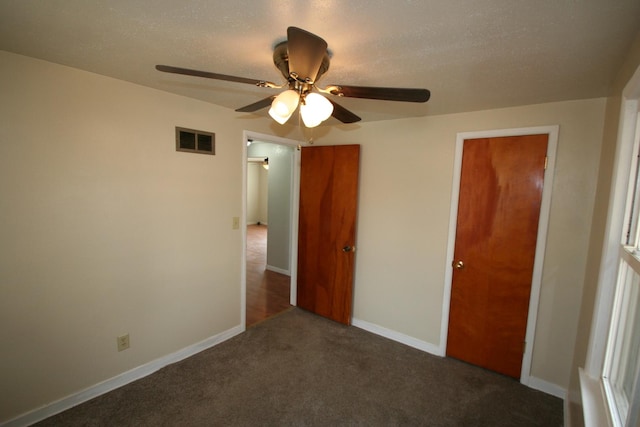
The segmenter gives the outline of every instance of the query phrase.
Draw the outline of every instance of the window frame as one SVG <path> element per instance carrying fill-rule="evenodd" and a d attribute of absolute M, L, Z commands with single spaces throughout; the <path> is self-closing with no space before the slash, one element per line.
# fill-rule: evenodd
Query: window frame
<path fill-rule="evenodd" d="M 622 367 L 617 364 L 618 360 L 612 357 L 617 356 L 623 343 L 617 340 L 620 329 L 624 329 L 628 321 L 633 321 L 628 318 L 629 313 L 626 309 L 626 304 L 637 304 L 637 300 L 632 302 L 627 299 L 627 294 L 634 285 L 626 285 L 627 275 L 631 273 L 640 276 L 640 260 L 636 253 L 637 245 L 632 246 L 621 246 L 620 251 L 620 267 L 616 284 L 614 304 L 612 310 L 612 321 L 606 348 L 602 377 L 603 387 L 610 418 L 614 426 L 637 425 L 638 419 L 637 408 L 634 412 L 634 402 L 640 400 L 638 392 L 640 381 L 640 363 L 636 362 L 636 366 L 633 366 L 633 387 L 627 405 L 623 410 L 627 413 L 622 415 L 622 409 L 618 404 L 620 394 L 614 386 L 611 378 Z M 636 282 L 635 287 L 640 285 Z"/>
<path fill-rule="evenodd" d="M 640 66 L 623 89 L 622 100 L 611 191 L 608 210 L 603 251 L 600 266 L 596 299 L 584 372 L 580 375 L 583 394 L 583 406 L 586 426 L 601 425 L 589 418 L 599 408 L 604 408 L 605 414 L 598 414 L 600 419 L 607 419 L 609 425 L 616 426 L 621 425 L 614 412 L 605 387 L 605 356 L 610 342 L 609 337 L 613 319 L 616 314 L 614 310 L 614 300 L 617 288 L 619 269 L 624 252 L 629 252 L 623 248 L 627 242 L 626 233 L 629 226 L 629 217 L 631 210 L 630 198 L 634 189 L 629 188 L 631 183 L 633 166 L 637 165 L 638 141 L 636 137 L 636 129 L 639 125 L 638 114 L 640 102 Z M 637 420 L 640 413 L 640 372 L 636 372 L 628 416 L 628 420 Z M 589 382 L 596 383 L 598 387 L 589 387 Z M 589 389 L 596 392 L 597 396 L 590 395 Z M 638 266 L 640 272 L 640 260 Z"/>

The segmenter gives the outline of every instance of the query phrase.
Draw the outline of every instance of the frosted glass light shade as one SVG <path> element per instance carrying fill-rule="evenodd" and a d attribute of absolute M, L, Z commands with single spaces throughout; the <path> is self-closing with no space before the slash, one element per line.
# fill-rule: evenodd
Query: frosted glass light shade
<path fill-rule="evenodd" d="M 305 96 L 305 101 L 300 107 L 300 112 L 303 121 L 306 127 L 310 128 L 318 126 L 322 122 L 330 117 L 333 111 L 333 104 L 323 96 L 317 93 L 310 93 Z"/>
<path fill-rule="evenodd" d="M 269 114 L 274 120 L 283 125 L 291 116 L 297 107 L 299 102 L 299 95 L 296 91 L 289 89 L 278 95 L 272 102 Z"/>

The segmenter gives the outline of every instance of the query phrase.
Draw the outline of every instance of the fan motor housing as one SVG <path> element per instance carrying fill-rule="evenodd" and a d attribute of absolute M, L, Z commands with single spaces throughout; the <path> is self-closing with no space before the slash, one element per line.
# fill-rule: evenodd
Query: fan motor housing
<path fill-rule="evenodd" d="M 286 80 L 290 81 L 293 79 L 290 74 L 288 57 L 288 53 L 287 42 L 285 41 L 276 45 L 274 48 L 273 58 L 274 64 L 280 71 Z M 322 75 L 328 71 L 330 63 L 330 59 L 328 54 L 326 51 L 316 77 L 316 81 L 318 81 Z"/>

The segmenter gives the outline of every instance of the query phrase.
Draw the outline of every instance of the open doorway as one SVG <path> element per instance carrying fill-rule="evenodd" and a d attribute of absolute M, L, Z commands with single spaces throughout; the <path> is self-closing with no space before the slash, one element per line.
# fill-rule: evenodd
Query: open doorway
<path fill-rule="evenodd" d="M 257 323 L 283 311 L 290 307 L 290 276 L 282 273 L 267 269 L 267 248 L 268 224 L 247 224 L 247 234 L 246 243 L 247 247 L 246 274 L 246 326 L 249 327 Z"/>
<path fill-rule="evenodd" d="M 246 163 L 245 183 L 244 234 L 245 275 L 243 297 L 244 317 L 246 328 L 285 310 L 295 303 L 295 268 L 297 245 L 297 204 L 298 198 L 296 180 L 298 173 L 299 158 L 295 142 L 264 135 L 246 135 L 247 142 L 245 159 Z"/>

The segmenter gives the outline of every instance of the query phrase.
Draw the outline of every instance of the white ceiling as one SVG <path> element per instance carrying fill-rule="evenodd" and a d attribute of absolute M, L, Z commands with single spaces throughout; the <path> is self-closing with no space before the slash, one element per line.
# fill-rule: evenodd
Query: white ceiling
<path fill-rule="evenodd" d="M 340 98 L 339 103 L 368 121 L 459 112 L 556 101 L 607 96 L 612 81 L 640 27 L 640 0 L 625 0 L 261 0 L 196 1 L 191 0 L 0 0 L 0 49 L 30 56 L 210 102 L 233 109 L 255 102 L 279 91 L 243 84 L 161 73 L 153 68 L 159 63 L 282 83 L 282 77 L 272 63 L 272 47 L 286 38 L 287 26 L 301 27 L 327 40 L 332 57 L 330 68 L 318 85 L 339 84 L 369 86 L 423 87 L 432 90 L 431 100 L 425 104 Z"/>

